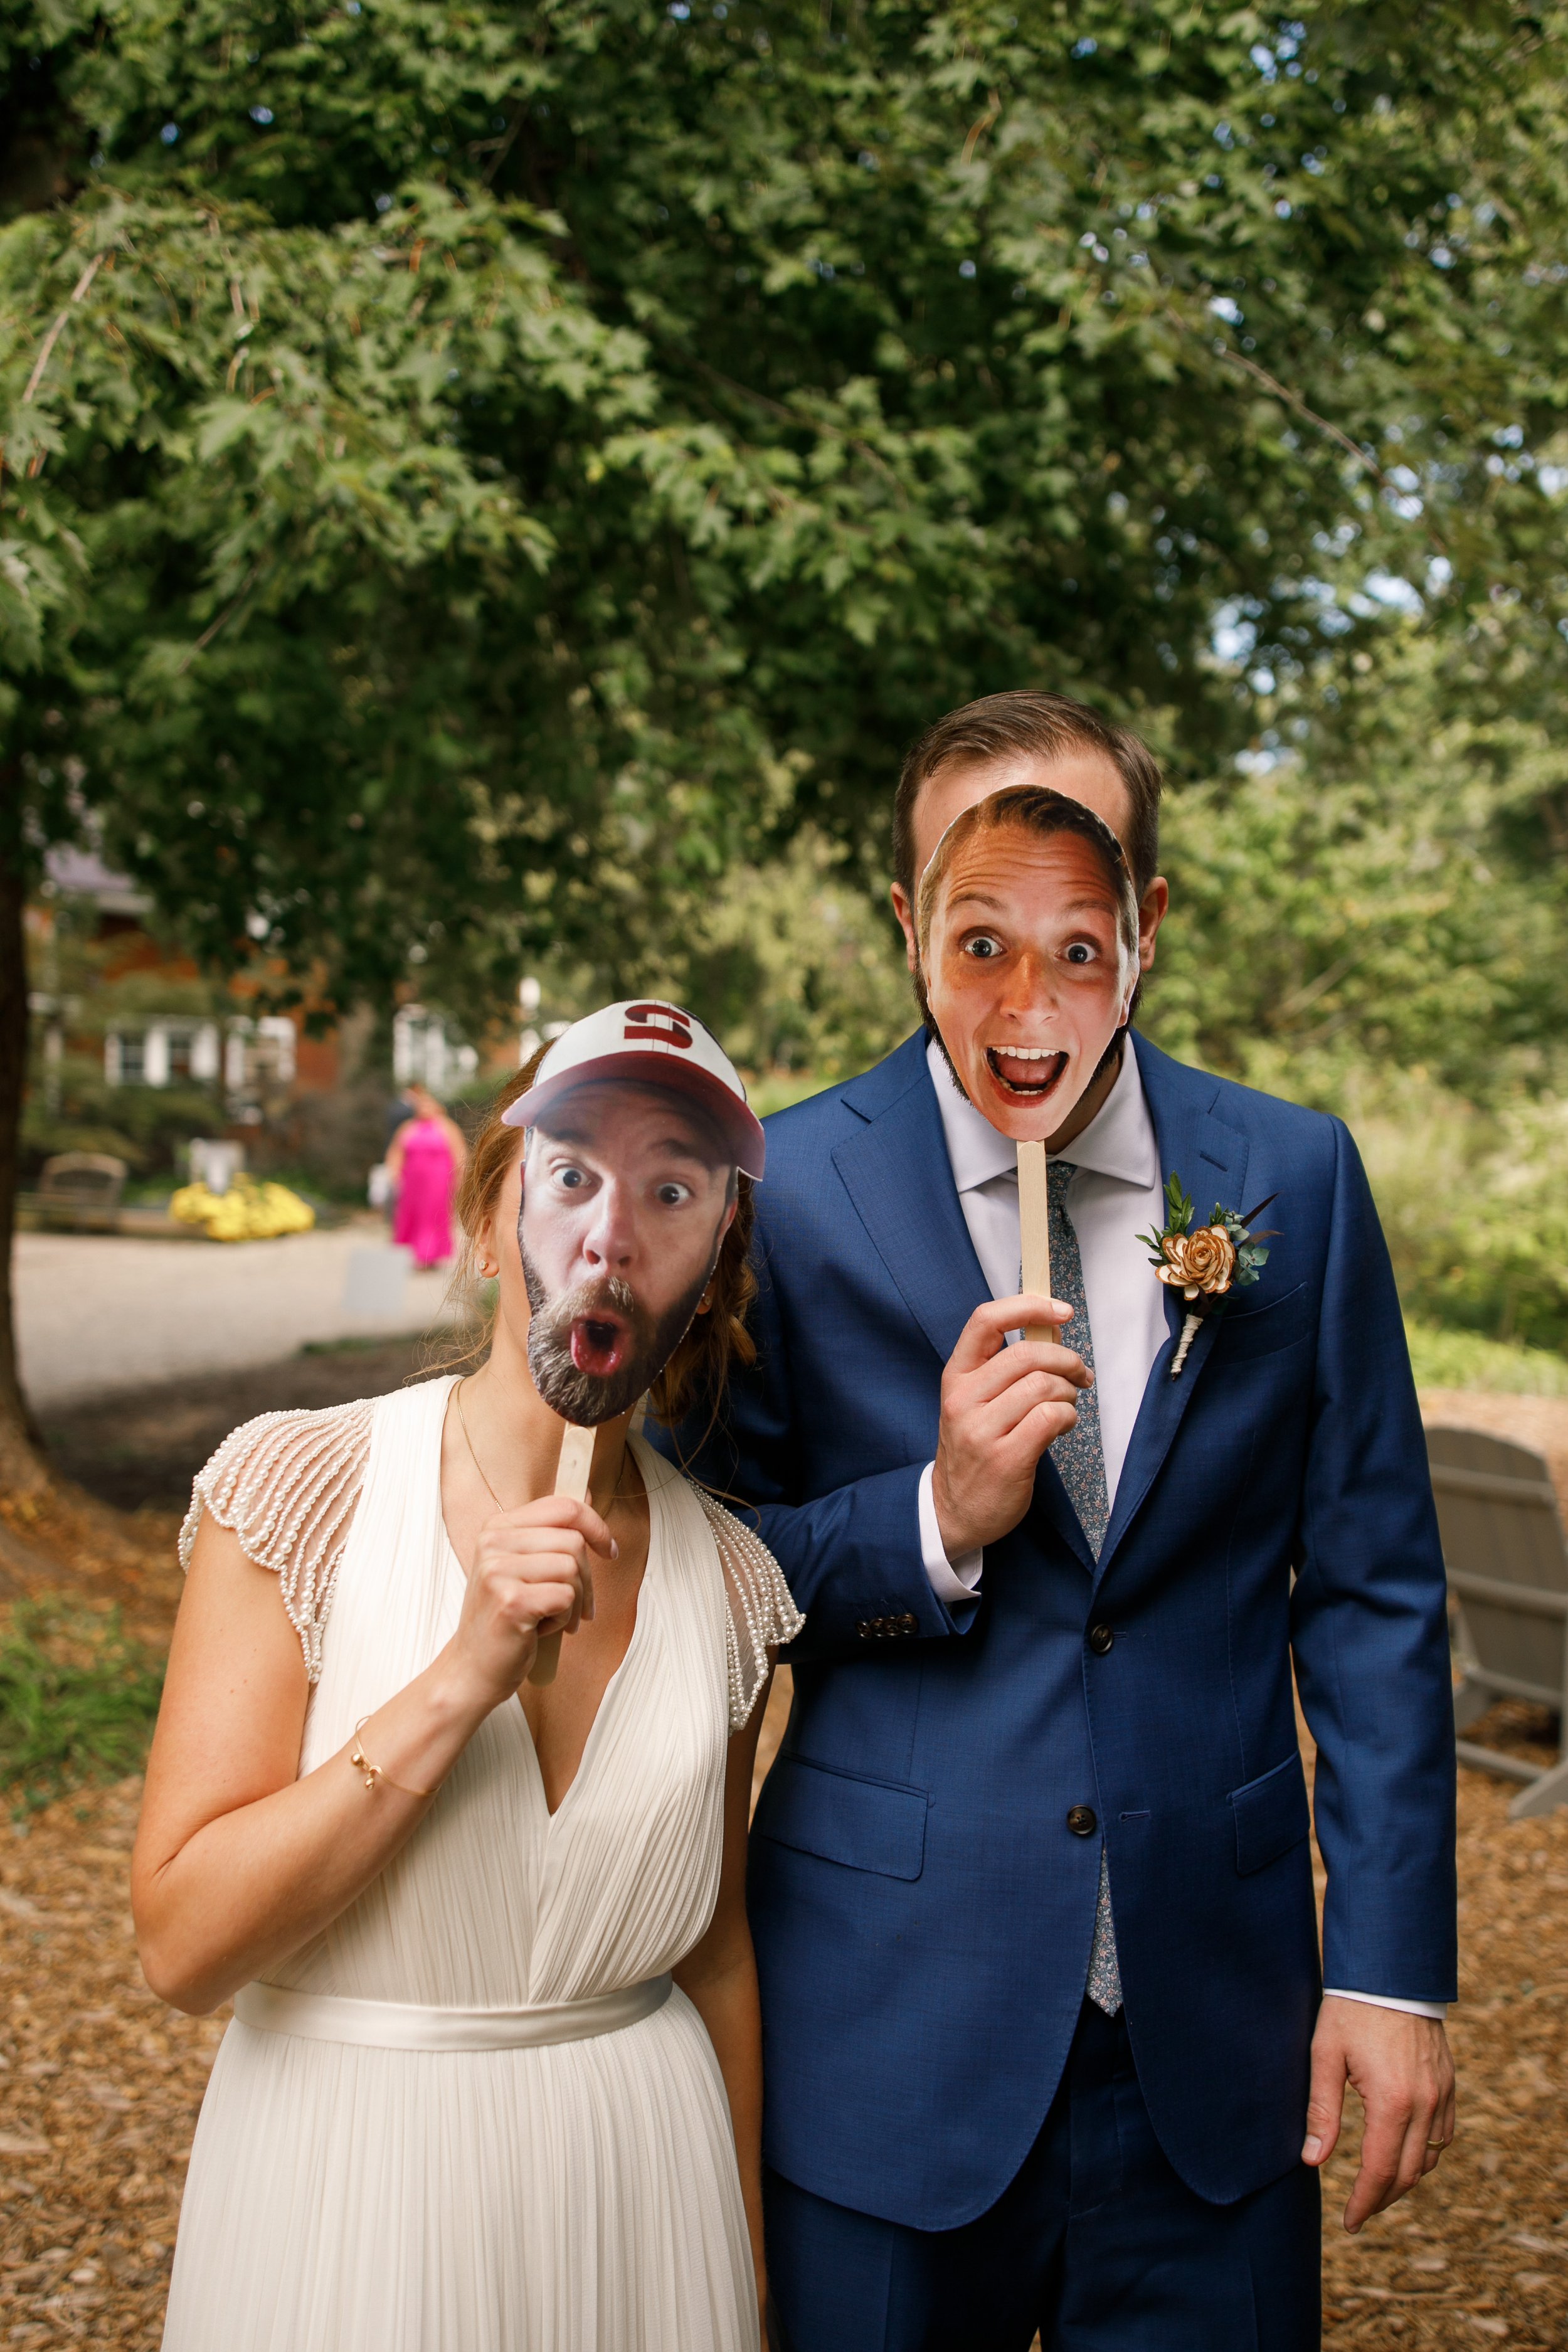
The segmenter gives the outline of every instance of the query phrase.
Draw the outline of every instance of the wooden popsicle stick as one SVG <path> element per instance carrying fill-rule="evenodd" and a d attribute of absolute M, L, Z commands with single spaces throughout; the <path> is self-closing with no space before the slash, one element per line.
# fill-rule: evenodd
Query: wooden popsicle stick
<path fill-rule="evenodd" d="M 1021 1287 L 1026 1294 L 1051 1297 L 1051 1279 L 1048 1225 L 1048 1181 L 1045 1141 L 1020 1141 L 1016 1145 L 1022 1263 Z M 1026 1328 L 1026 1338 L 1032 1341 L 1055 1342 L 1059 1337 L 1059 1327 L 1050 1323 Z"/>
<path fill-rule="evenodd" d="M 553 1494 L 582 1502 L 588 1497 L 596 1431 L 568 1423 L 564 1424 Z M 528 1677 L 531 1685 L 546 1685 L 555 1679 L 563 1634 L 556 1633 L 541 1636 Z"/>

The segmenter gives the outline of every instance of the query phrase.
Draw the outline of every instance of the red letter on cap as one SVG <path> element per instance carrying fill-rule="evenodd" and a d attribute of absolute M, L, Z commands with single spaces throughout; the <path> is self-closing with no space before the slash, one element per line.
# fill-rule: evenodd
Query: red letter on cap
<path fill-rule="evenodd" d="M 693 1044 L 689 1017 L 671 1007 L 655 1003 L 640 1003 L 628 1006 L 624 1033 L 625 1041 L 654 1041 L 689 1049 Z"/>

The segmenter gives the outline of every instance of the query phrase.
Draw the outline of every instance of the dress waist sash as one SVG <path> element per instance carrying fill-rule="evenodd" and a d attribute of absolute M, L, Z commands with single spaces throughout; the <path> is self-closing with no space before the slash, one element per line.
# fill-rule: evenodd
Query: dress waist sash
<path fill-rule="evenodd" d="M 246 2026 L 277 2033 L 357 2046 L 413 2051 L 465 2052 L 544 2046 L 599 2036 L 633 2025 L 657 2011 L 669 1998 L 673 1979 L 668 1973 L 629 1987 L 586 1999 L 509 2009 L 448 2007 L 363 2000 L 307 1992 L 255 1980 L 240 1987 L 233 1998 L 234 2015 Z"/>

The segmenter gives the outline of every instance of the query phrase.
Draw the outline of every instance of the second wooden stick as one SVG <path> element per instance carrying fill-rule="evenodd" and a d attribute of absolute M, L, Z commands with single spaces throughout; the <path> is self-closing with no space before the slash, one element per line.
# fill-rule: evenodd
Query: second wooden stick
<path fill-rule="evenodd" d="M 1025 1294 L 1052 1297 L 1048 1223 L 1049 1218 L 1048 1180 L 1046 1145 L 1043 1141 L 1019 1141 L 1016 1146 L 1022 1264 L 1021 1288 Z M 1025 1337 L 1033 1341 L 1057 1341 L 1060 1328 L 1052 1323 L 1027 1327 Z"/>

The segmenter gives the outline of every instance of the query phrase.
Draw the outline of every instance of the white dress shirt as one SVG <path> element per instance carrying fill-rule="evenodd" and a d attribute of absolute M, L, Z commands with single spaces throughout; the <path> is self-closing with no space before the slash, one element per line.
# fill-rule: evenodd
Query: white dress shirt
<path fill-rule="evenodd" d="M 1159 1230 L 1164 1222 L 1163 1181 L 1157 1143 L 1133 1051 L 1128 1045 L 1110 1094 L 1092 1121 L 1057 1156 L 1079 1169 L 1066 1208 L 1079 1245 L 1086 1310 L 1091 1336 L 1108 1505 L 1113 1508 L 1120 1476 L 1150 1373 L 1167 1336 L 1164 1287 L 1156 1278 L 1140 1234 Z M 941 1048 L 932 1041 L 927 1055 L 961 1211 L 992 1297 L 1016 1295 L 1021 1281 L 1021 1245 L 1016 1148 L 962 1096 Z M 934 1595 L 950 1608 L 972 1606 L 979 1590 L 984 1554 L 977 1551 L 949 1559 L 936 1518 L 931 1463 L 920 1481 L 918 1504 L 922 1561 Z M 1325 1990 L 1327 1995 L 1442 2019 L 1446 2004 Z M 1062 1333 L 1065 1346 L 1080 1344 L 1070 1323 Z"/>

